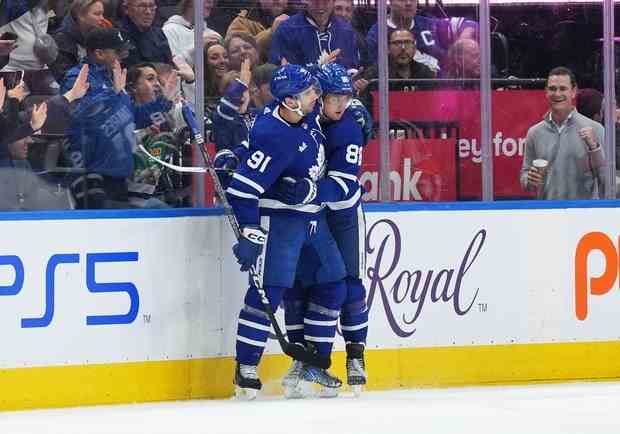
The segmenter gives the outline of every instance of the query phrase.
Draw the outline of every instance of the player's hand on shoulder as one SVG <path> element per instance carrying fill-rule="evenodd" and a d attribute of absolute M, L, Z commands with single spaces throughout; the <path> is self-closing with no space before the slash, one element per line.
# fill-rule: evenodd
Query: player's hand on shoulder
<path fill-rule="evenodd" d="M 304 205 L 310 203 L 316 198 L 317 192 L 317 184 L 308 178 L 300 178 L 284 177 L 278 179 L 271 190 L 275 199 L 288 205 Z"/>
<path fill-rule="evenodd" d="M 243 272 L 250 270 L 251 267 L 255 265 L 258 258 L 261 254 L 267 238 L 267 232 L 259 226 L 249 225 L 241 228 L 241 235 L 238 241 L 238 243 L 233 246 L 233 252 L 239 264 L 241 265 L 240 270 Z"/>

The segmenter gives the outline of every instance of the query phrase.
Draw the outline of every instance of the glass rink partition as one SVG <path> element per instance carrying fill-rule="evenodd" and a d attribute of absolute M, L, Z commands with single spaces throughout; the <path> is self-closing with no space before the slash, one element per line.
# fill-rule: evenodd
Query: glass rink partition
<path fill-rule="evenodd" d="M 597 138 L 603 151 L 595 168 L 587 161 L 590 154 L 582 150 L 574 177 L 596 185 L 585 199 L 616 198 L 616 138 L 617 134 L 615 10 L 619 5 L 611 1 L 391 1 L 354 0 L 350 2 L 321 0 L 352 30 L 354 54 L 343 41 L 329 41 L 329 47 L 342 49 L 335 61 L 345 65 L 353 77 L 356 96 L 371 112 L 374 131 L 361 157 L 360 177 L 366 202 L 430 202 L 528 200 L 565 197 L 544 196 L 522 181 L 528 130 L 542 120 L 549 111 L 552 97 L 546 87 L 550 70 L 563 65 L 575 73 L 574 104 L 580 113 L 604 126 Z M 0 133 L 9 138 L 0 156 L 0 209 L 7 210 L 216 207 L 212 179 L 196 168 L 206 166 L 199 147 L 204 138 L 204 148 L 213 157 L 223 130 L 215 120 L 228 86 L 236 80 L 242 59 L 253 56 L 252 69 L 263 66 L 258 85 L 251 83 L 251 107 L 255 102 L 253 95 L 268 88 L 264 63 L 275 62 L 269 38 L 238 35 L 238 18 L 256 16 L 252 2 L 198 0 L 194 2 L 193 48 L 186 38 L 182 52 L 171 42 L 175 62 L 155 69 L 161 90 L 172 68 L 178 70 L 178 95 L 195 114 L 197 130 L 192 133 L 183 119 L 161 129 L 171 111 L 143 120 L 139 90 L 148 70 L 130 71 L 124 91 L 131 100 L 124 106 L 116 96 L 81 111 L 82 101 L 71 102 L 71 110 L 51 98 L 69 91 L 71 83 L 59 78 L 56 83 L 49 69 L 19 70 L 7 63 L 0 73 L 20 114 L 13 125 L 29 121 L 34 108 L 47 101 L 47 119 L 41 129 L 26 138 L 11 141 L 9 126 Z M 153 25 L 165 29 L 169 17 L 178 13 L 178 1 L 160 0 L 151 9 L 157 14 Z M 49 33 L 58 32 L 63 14 L 70 14 L 69 7 L 60 2 L 52 7 L 58 16 L 48 21 Z M 318 3 L 291 1 L 282 13 L 290 17 Z M 181 77 L 184 66 L 192 71 L 193 80 Z M 106 8 L 105 13 L 112 23 L 118 17 Z M 277 27 L 286 21 L 281 17 L 275 20 Z M 291 41 L 297 29 L 290 24 Z M 99 151 L 109 155 L 98 161 Z"/>

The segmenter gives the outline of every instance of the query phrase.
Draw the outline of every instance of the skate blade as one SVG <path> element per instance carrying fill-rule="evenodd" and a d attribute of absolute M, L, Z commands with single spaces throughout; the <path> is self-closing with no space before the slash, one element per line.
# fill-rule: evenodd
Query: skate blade
<path fill-rule="evenodd" d="M 354 397 L 358 398 L 361 396 L 363 389 L 363 385 L 353 385 L 351 386 L 351 390 L 353 393 Z"/>
<path fill-rule="evenodd" d="M 237 400 L 246 401 L 250 401 L 256 399 L 258 390 L 255 389 L 243 388 L 236 386 L 235 387 L 235 397 Z"/>
<path fill-rule="evenodd" d="M 313 396 L 312 383 L 304 381 L 300 381 L 295 385 L 289 385 L 284 387 L 284 395 L 286 399 L 302 399 L 307 398 Z"/>

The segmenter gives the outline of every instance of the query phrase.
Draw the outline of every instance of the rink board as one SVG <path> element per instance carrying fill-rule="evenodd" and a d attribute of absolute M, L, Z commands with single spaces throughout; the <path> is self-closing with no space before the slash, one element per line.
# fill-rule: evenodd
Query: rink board
<path fill-rule="evenodd" d="M 614 326 L 620 311 L 620 293 L 618 289 L 620 217 L 616 202 L 586 203 L 522 203 L 367 206 L 367 283 L 370 318 L 367 361 L 370 378 L 368 389 L 620 378 L 619 331 Z M 13 409 L 230 396 L 237 315 L 247 282 L 230 253 L 232 238 L 225 218 L 215 210 L 171 210 L 167 211 L 0 214 L 4 242 L 0 248 L 0 326 L 4 332 L 0 368 L 0 409 Z M 271 340 L 260 371 L 267 393 L 280 393 L 278 381 L 290 363 Z M 334 372 L 344 375 L 343 354 L 334 357 Z M 337 339 L 336 350 L 343 350 L 341 339 Z"/>

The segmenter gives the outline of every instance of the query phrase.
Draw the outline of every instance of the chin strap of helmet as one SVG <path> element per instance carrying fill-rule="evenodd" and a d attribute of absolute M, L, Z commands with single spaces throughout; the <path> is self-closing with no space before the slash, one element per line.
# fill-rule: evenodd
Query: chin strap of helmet
<path fill-rule="evenodd" d="M 294 113 L 295 113 L 301 117 L 305 117 L 305 113 L 302 110 L 301 102 L 300 101 L 298 96 L 293 97 L 297 103 L 297 107 L 294 108 L 290 106 L 286 103 L 286 99 L 282 100 L 281 104 L 286 108 Z"/>

